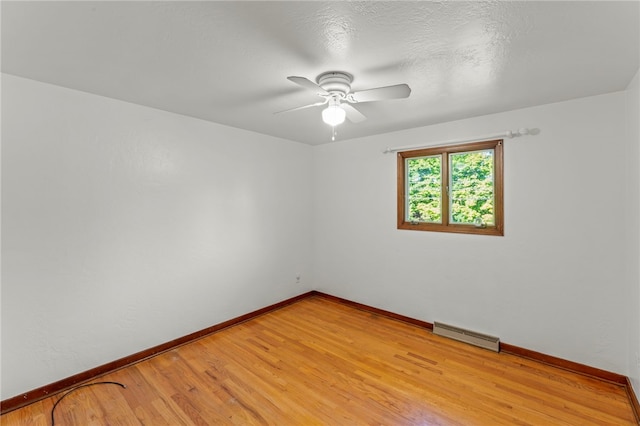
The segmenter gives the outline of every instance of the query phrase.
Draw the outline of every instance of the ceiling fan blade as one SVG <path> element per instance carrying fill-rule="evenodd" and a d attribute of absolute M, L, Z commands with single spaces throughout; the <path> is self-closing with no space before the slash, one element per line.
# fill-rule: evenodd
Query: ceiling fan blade
<path fill-rule="evenodd" d="M 307 78 L 295 76 L 288 76 L 287 79 L 307 89 L 312 91 L 320 96 L 325 96 L 330 94 L 328 92 L 318 85 L 307 79 Z"/>
<path fill-rule="evenodd" d="M 312 104 L 302 106 L 288 109 L 276 112 L 273 114 L 277 114 L 290 112 L 304 109 L 322 105 L 326 104 L 328 102 L 328 98 L 326 100 Z"/>
<path fill-rule="evenodd" d="M 353 106 L 347 103 L 342 103 L 340 106 L 343 108 L 346 113 L 346 117 L 353 123 L 358 123 L 363 121 L 367 119 L 365 115 L 364 115 Z"/>
<path fill-rule="evenodd" d="M 399 84 L 390 86 L 375 88 L 352 93 L 348 95 L 348 99 L 354 102 L 366 102 L 405 98 L 409 97 L 411 90 L 407 84 Z"/>

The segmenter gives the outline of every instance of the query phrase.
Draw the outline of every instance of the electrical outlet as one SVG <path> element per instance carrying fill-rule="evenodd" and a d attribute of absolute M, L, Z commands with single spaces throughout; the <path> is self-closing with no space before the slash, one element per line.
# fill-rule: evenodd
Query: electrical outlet
<path fill-rule="evenodd" d="M 297 274 L 296 275 L 296 284 L 299 284 L 301 281 L 301 274 L 299 273 Z"/>

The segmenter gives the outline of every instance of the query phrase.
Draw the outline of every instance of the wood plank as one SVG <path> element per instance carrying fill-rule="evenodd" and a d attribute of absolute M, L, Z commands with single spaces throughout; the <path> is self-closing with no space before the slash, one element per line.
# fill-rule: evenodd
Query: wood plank
<path fill-rule="evenodd" d="M 79 389 L 64 399 L 56 410 L 56 425 L 89 424 L 129 425 L 208 425 L 217 424 L 262 425 L 267 424 L 288 425 L 341 424 L 520 425 L 577 424 L 584 425 L 635 425 L 636 419 L 625 386 L 508 353 L 496 353 L 434 335 L 427 329 L 318 295 L 314 295 L 104 376 L 99 379 L 124 383 L 128 388 L 104 385 Z M 0 417 L 2 425 L 49 425 L 50 411 L 59 394 L 6 414 Z"/>

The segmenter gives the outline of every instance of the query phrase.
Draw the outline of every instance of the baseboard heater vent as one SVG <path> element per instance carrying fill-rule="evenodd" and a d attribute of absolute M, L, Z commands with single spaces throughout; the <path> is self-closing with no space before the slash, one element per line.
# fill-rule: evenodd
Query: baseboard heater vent
<path fill-rule="evenodd" d="M 433 333 L 439 335 L 487 349 L 497 352 L 500 352 L 500 341 L 498 337 L 491 336 L 468 330 L 437 322 L 434 322 Z"/>

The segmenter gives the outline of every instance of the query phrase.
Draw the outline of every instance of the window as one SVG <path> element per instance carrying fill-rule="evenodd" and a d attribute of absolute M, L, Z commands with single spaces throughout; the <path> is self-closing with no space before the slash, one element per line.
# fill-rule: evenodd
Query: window
<path fill-rule="evenodd" d="M 398 152 L 398 229 L 494 235 L 503 235 L 503 159 L 502 140 L 491 141 Z"/>

